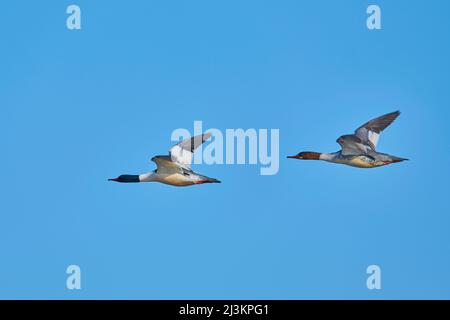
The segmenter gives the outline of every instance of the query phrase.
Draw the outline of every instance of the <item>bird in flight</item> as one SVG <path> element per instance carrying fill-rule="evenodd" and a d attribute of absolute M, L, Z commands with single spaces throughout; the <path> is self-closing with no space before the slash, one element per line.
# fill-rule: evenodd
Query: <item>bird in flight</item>
<path fill-rule="evenodd" d="M 160 155 L 154 156 L 151 160 L 156 163 L 157 167 L 153 172 L 137 175 L 120 175 L 119 177 L 107 180 L 125 183 L 152 182 L 158 182 L 174 186 L 187 186 L 208 183 L 220 183 L 219 180 L 201 175 L 191 170 L 191 167 L 193 156 L 195 149 L 209 139 L 211 135 L 210 133 L 206 133 L 184 140 L 171 148 L 168 155 Z"/>
<path fill-rule="evenodd" d="M 378 167 L 403 161 L 408 159 L 398 157 L 383 153 L 377 152 L 376 148 L 381 132 L 386 128 L 400 115 L 400 111 L 396 111 L 371 120 L 358 128 L 354 134 L 344 135 L 338 138 L 336 142 L 340 143 L 342 150 L 333 153 L 301 152 L 293 156 L 288 156 L 288 158 L 307 160 L 320 160 L 362 168 L 369 168 Z"/>

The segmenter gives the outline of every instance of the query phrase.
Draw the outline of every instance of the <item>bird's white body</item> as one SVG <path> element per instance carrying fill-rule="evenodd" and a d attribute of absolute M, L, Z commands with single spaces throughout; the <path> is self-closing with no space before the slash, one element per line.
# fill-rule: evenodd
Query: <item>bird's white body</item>
<path fill-rule="evenodd" d="M 183 175 L 179 173 L 168 173 L 160 174 L 152 172 L 153 173 L 148 173 L 139 175 L 139 178 L 140 182 L 158 182 L 170 185 L 179 186 L 186 186 L 194 184 L 191 179 L 190 179 Z"/>
<path fill-rule="evenodd" d="M 350 156 L 344 156 L 339 152 L 334 153 L 322 153 L 320 156 L 320 160 L 323 160 L 329 162 L 341 164 L 345 164 L 351 166 L 361 168 L 370 168 L 377 167 L 389 164 L 389 162 L 380 161 L 366 155 Z"/>

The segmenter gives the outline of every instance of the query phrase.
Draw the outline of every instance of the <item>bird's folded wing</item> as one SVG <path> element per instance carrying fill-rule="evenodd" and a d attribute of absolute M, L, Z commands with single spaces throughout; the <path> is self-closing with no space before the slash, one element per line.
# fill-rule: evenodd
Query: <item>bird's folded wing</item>
<path fill-rule="evenodd" d="M 365 154 L 367 151 L 368 147 L 362 143 L 362 141 L 355 135 L 347 135 L 345 136 L 341 136 L 337 141 L 341 146 L 342 149 L 341 154 L 345 156 L 352 155 L 358 155 Z"/>
<path fill-rule="evenodd" d="M 156 163 L 157 167 L 157 172 L 162 174 L 167 173 L 172 173 L 179 172 L 181 169 L 176 163 L 172 162 L 171 157 L 166 155 L 165 156 L 161 155 L 160 156 L 156 156 L 151 159 L 152 161 Z"/>
<path fill-rule="evenodd" d="M 371 120 L 361 126 L 355 131 L 355 135 L 360 139 L 361 139 L 362 143 L 366 144 L 371 147 L 372 150 L 375 150 L 378 142 L 380 133 L 386 128 L 401 114 L 398 110 L 394 112 L 390 113 Z"/>
<path fill-rule="evenodd" d="M 210 138 L 211 134 L 207 133 L 205 134 L 201 134 L 185 140 L 174 146 L 170 150 L 170 156 L 172 161 L 186 168 L 190 168 L 192 161 L 194 151 L 203 143 Z"/>

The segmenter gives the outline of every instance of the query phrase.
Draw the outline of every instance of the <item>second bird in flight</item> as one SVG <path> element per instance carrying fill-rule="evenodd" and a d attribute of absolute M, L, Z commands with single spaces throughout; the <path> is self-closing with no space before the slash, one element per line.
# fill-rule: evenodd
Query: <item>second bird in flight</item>
<path fill-rule="evenodd" d="M 371 120 L 358 128 L 354 134 L 344 135 L 338 138 L 337 141 L 341 146 L 342 150 L 337 152 L 331 153 L 305 152 L 301 152 L 293 156 L 288 156 L 288 158 L 307 160 L 320 160 L 362 168 L 372 168 L 403 161 L 408 159 L 382 153 L 376 151 L 376 147 L 379 139 L 380 133 L 386 128 L 400 115 L 400 111 L 396 111 Z"/>

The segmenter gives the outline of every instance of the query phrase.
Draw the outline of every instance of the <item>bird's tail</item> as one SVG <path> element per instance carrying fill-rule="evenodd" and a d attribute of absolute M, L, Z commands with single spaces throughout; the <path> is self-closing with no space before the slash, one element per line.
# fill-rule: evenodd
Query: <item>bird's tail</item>
<path fill-rule="evenodd" d="M 392 162 L 395 163 L 404 161 L 408 161 L 410 159 L 398 157 L 393 156 L 392 158 Z"/>

